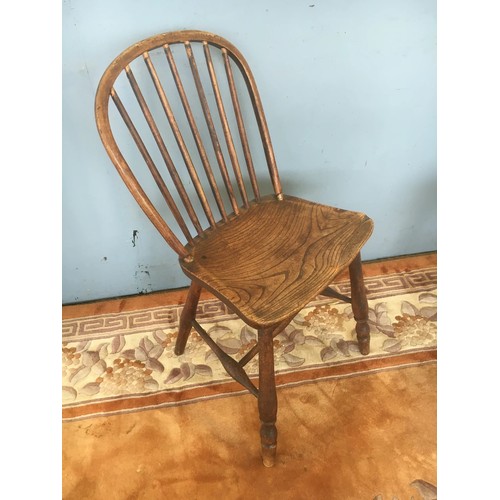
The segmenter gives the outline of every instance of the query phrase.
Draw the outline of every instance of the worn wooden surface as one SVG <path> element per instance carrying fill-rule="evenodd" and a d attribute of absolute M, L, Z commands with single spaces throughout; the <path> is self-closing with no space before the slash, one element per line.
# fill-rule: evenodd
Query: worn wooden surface
<path fill-rule="evenodd" d="M 256 328 L 273 325 L 291 316 L 329 285 L 335 276 L 353 260 L 371 233 L 373 225 L 371 220 L 363 214 L 329 207 L 286 196 L 282 202 L 272 197 L 263 198 L 260 204 L 254 204 L 231 222 L 208 231 L 203 238 L 196 238 L 194 244 L 187 247 L 193 258 L 192 262 L 181 261 L 181 265 L 188 276 L 196 280 L 223 300 L 229 302 L 245 321 Z"/>
<path fill-rule="evenodd" d="M 170 246 L 179 255 L 181 268 L 193 280 L 181 318 L 175 353 L 182 355 L 192 326 L 213 350 L 229 374 L 257 397 L 261 426 L 261 445 L 264 465 L 272 466 L 275 460 L 277 441 L 276 417 L 277 405 L 274 371 L 273 334 L 285 327 L 288 321 L 316 296 L 328 287 L 339 273 L 348 267 L 353 291 L 352 301 L 361 353 L 369 353 L 369 331 L 367 323 L 367 305 L 361 266 L 360 250 L 372 233 L 374 223 L 364 214 L 318 204 L 283 194 L 270 137 L 256 84 L 246 61 L 233 45 L 217 35 L 198 31 L 178 31 L 154 36 L 136 43 L 124 51 L 110 64 L 100 81 L 95 100 L 96 123 L 104 147 L 122 179 L 139 205 Z M 196 309 L 202 288 L 210 290 L 259 333 L 258 344 L 239 363 L 223 351 L 196 320 Z M 177 232 L 161 215 L 162 211 L 138 179 L 135 172 L 136 165 L 131 166 L 115 140 L 108 107 L 110 102 L 114 104 L 161 196 L 177 225 Z M 252 109 L 274 194 L 261 197 L 245 123 L 234 78 L 234 70 L 240 71 Z M 242 367 L 259 352 L 259 389 L 253 385 Z M 173 84 L 166 89 L 154 60 L 161 56 L 167 62 Z M 159 104 L 172 136 L 170 143 L 165 139 L 153 111 Z M 123 76 L 136 100 L 121 99 L 116 81 Z M 148 101 L 151 93 L 143 90 L 136 74 L 148 76 L 156 94 L 155 101 Z M 173 92 L 182 105 L 184 131 L 169 102 Z M 182 47 L 189 66 L 178 64 L 173 49 L 174 44 Z M 238 133 L 233 134 L 226 108 L 230 104 Z M 216 75 L 214 56 L 223 65 L 225 76 Z M 252 187 L 253 195 L 247 193 L 242 165 Z M 223 84 L 231 99 L 224 104 L 222 88 Z M 190 182 L 183 181 L 179 168 L 187 172 Z M 202 48 L 203 57 L 197 59 L 194 48 Z M 198 117 L 192 106 L 202 109 L 202 117 Z M 179 231 L 185 237 L 186 245 L 180 240 Z M 177 166 L 172 157 L 182 158 Z M 238 156 L 238 148 L 243 154 L 242 162 Z M 211 100 L 206 88 L 214 95 Z M 190 226 L 197 232 L 193 236 Z"/>

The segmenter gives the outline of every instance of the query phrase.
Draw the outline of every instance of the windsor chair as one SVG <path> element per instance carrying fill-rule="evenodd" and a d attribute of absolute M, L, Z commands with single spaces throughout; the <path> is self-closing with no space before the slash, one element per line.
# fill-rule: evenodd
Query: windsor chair
<path fill-rule="evenodd" d="M 258 400 L 262 460 L 265 466 L 274 466 L 277 441 L 277 401 L 274 368 L 273 340 L 306 304 L 319 295 L 333 296 L 352 304 L 360 353 L 369 354 L 368 308 L 363 279 L 360 250 L 372 233 L 373 221 L 364 214 L 327 206 L 283 194 L 282 188 L 260 97 L 248 64 L 236 47 L 217 35 L 200 31 L 179 31 L 152 36 L 129 47 L 119 55 L 104 72 L 96 93 L 95 108 L 97 128 L 108 155 L 132 195 L 165 240 L 179 256 L 180 266 L 191 282 L 180 320 L 174 353 L 181 356 L 193 328 L 210 346 L 230 376 L 250 391 Z M 258 343 L 238 361 L 223 350 L 195 319 L 201 288 L 208 289 L 258 333 Z M 340 294 L 328 286 L 347 267 L 351 284 L 351 297 Z M 257 388 L 243 368 L 257 353 L 259 370 Z M 146 179 L 139 168 L 149 171 L 154 182 Z M 267 181 L 269 193 L 262 192 Z M 264 174 L 259 173 L 264 164 Z"/>

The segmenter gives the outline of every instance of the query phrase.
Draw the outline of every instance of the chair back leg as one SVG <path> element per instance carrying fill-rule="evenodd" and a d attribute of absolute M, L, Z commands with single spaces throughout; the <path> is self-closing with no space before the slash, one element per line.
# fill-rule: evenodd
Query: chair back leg
<path fill-rule="evenodd" d="M 182 311 L 179 323 L 179 330 L 174 351 L 176 355 L 180 355 L 184 353 L 187 341 L 192 328 L 192 322 L 195 318 L 198 304 L 202 287 L 194 282 L 191 282 L 186 301 Z"/>
<path fill-rule="evenodd" d="M 259 385 L 258 406 L 261 425 L 260 431 L 262 456 L 263 464 L 267 467 L 272 467 L 275 462 L 277 443 L 277 430 L 275 425 L 277 416 L 277 400 L 274 369 L 273 328 L 263 329 L 258 331 L 259 353 Z"/>
<path fill-rule="evenodd" d="M 349 270 L 351 289 L 351 298 L 354 317 L 356 324 L 356 331 L 358 343 L 360 351 L 363 355 L 368 355 L 370 351 L 370 328 L 368 322 L 368 305 L 366 295 L 366 291 L 364 283 L 360 253 L 359 252 L 350 265 Z"/>

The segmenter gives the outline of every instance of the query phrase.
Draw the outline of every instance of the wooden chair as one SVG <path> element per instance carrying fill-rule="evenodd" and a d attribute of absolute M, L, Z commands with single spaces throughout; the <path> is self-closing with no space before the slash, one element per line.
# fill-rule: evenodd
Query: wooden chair
<path fill-rule="evenodd" d="M 124 182 L 142 209 L 166 241 L 179 256 L 179 264 L 191 283 L 180 321 L 175 354 L 183 354 L 192 327 L 208 343 L 228 373 L 257 397 L 261 426 L 262 459 L 265 466 L 272 466 L 275 460 L 277 437 L 276 423 L 277 403 L 274 368 L 273 340 L 305 305 L 319 295 L 333 296 L 352 304 L 359 347 L 362 354 L 369 354 L 368 308 L 363 280 L 360 250 L 372 233 L 373 223 L 365 214 L 322 205 L 287 195 L 282 190 L 270 137 L 257 87 L 249 67 L 241 53 L 228 41 L 214 34 L 198 31 L 179 31 L 154 36 L 134 44 L 119 55 L 105 71 L 96 93 L 95 112 L 98 131 L 106 150 Z M 238 361 L 224 352 L 195 319 L 201 288 L 208 289 L 249 325 L 258 330 L 258 343 Z M 352 297 L 341 295 L 329 287 L 336 275 L 348 266 Z M 244 367 L 257 353 L 259 361 L 258 388 L 247 375 Z M 138 168 L 149 170 L 155 182 L 147 181 Z M 262 194 L 266 178 L 271 194 Z M 264 176 L 258 173 L 265 163 Z"/>

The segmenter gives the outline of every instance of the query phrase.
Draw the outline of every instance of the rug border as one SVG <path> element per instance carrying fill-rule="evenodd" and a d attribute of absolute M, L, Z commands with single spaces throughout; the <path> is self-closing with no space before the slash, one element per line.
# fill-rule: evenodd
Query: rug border
<path fill-rule="evenodd" d="M 63 422 L 79 420 L 102 416 L 108 416 L 189 404 L 218 398 L 249 394 L 246 389 L 242 389 L 241 385 L 231 379 L 226 381 L 210 383 L 202 386 L 150 393 L 145 395 L 127 395 L 121 398 L 115 398 L 111 400 L 81 404 L 63 408 L 62 415 Z M 327 366 L 309 367 L 303 370 L 294 370 L 289 372 L 276 374 L 277 389 L 325 380 L 341 379 L 389 370 L 437 362 L 437 347 L 413 351 L 370 358 L 352 360 Z M 140 400 L 140 405 L 136 404 Z"/>
<path fill-rule="evenodd" d="M 186 385 L 176 388 L 169 388 L 147 394 L 143 393 L 104 397 L 98 400 L 62 404 L 62 421 L 78 420 L 98 416 L 106 416 L 194 403 L 199 401 L 249 393 L 231 378 L 199 384 Z M 94 314 L 71 315 L 62 319 L 62 326 L 73 324 L 78 329 L 72 334 L 63 334 L 63 345 L 68 342 L 84 342 L 116 335 L 148 331 L 158 323 L 164 324 L 166 319 L 160 312 L 165 311 L 176 311 L 183 306 L 180 300 L 157 304 L 158 295 L 149 306 L 145 306 L 135 309 L 120 306 L 118 310 L 110 311 L 97 306 Z M 322 364 L 310 365 L 301 369 L 292 368 L 276 371 L 276 382 L 278 388 L 324 380 L 357 376 L 384 370 L 410 366 L 437 361 L 437 346 L 430 346 L 394 353 L 382 353 L 366 358 L 356 358 Z M 437 290 L 437 263 L 426 262 L 425 265 L 410 267 L 403 266 L 389 271 L 382 266 L 377 274 L 374 268 L 365 278 L 369 300 L 407 293 L 414 293 Z M 162 317 L 154 318 L 146 324 L 135 323 L 130 332 L 130 324 L 123 331 L 120 327 L 113 331 L 85 331 L 85 322 L 97 319 L 115 319 L 122 315 L 141 314 L 141 311 L 158 311 Z M 349 284 L 349 280 L 343 279 L 332 284 L 341 294 Z M 219 312 L 217 320 L 233 318 L 234 314 Z M 214 296 L 203 298 L 201 303 L 222 302 Z M 327 297 L 317 297 L 310 305 L 333 300 Z M 175 328 L 176 321 L 171 317 L 166 328 Z M 405 260 L 396 258 L 394 267 L 400 266 Z M 387 280 L 382 288 L 377 286 L 377 280 Z M 214 317 L 207 317 L 200 320 L 204 322 L 212 322 Z M 417 276 L 412 280 L 413 275 L 424 273 L 423 280 Z M 391 283 L 396 278 L 399 282 Z M 433 273 L 429 277 L 425 273 Z M 254 374 L 251 379 L 258 378 Z"/>

